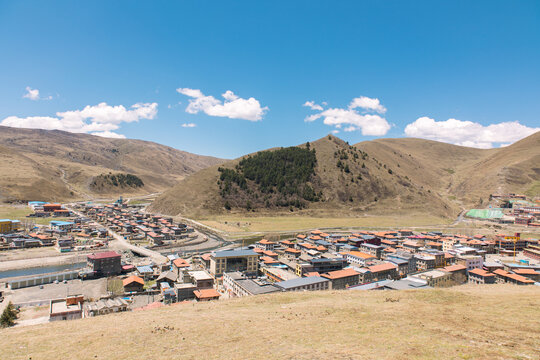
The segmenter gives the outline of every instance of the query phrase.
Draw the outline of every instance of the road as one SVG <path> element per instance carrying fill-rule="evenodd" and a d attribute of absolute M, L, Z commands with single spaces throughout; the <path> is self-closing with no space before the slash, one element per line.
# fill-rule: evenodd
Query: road
<path fill-rule="evenodd" d="M 107 229 L 110 235 L 117 241 L 117 245 L 124 249 L 126 249 L 143 256 L 149 257 L 158 264 L 164 263 L 168 261 L 168 258 L 155 251 L 142 247 L 137 246 L 130 243 L 122 236 L 113 231 L 109 227 L 99 223 L 93 222 L 95 224 L 103 227 Z M 87 217 L 81 213 L 70 207 L 69 206 L 69 210 L 81 217 Z"/>

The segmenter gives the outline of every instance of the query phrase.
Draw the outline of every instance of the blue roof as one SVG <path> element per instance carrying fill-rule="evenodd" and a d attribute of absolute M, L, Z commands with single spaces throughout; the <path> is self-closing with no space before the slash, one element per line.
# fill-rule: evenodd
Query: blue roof
<path fill-rule="evenodd" d="M 139 266 L 136 268 L 139 273 L 153 273 L 153 269 L 148 265 L 143 265 L 145 266 Z"/>
<path fill-rule="evenodd" d="M 249 249 L 232 249 L 230 250 L 226 250 L 215 252 L 214 257 L 217 258 L 237 257 L 246 256 L 256 255 L 258 254 L 254 251 Z"/>
<path fill-rule="evenodd" d="M 321 283 L 329 281 L 329 280 L 321 277 L 315 276 L 311 276 L 313 277 L 306 277 L 298 278 L 280 282 L 273 284 L 284 289 L 288 289 L 297 287 L 302 286 L 314 284 Z"/>
<path fill-rule="evenodd" d="M 74 223 L 73 222 L 59 221 L 50 221 L 50 224 L 53 225 L 74 225 Z"/>

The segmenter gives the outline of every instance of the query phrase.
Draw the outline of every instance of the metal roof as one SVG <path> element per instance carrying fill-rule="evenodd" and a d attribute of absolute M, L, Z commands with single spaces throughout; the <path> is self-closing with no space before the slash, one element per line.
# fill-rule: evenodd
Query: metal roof
<path fill-rule="evenodd" d="M 281 288 L 286 290 L 292 288 L 308 285 L 326 282 L 330 281 L 329 280 L 321 277 L 319 276 L 315 276 L 311 277 L 306 277 L 289 280 L 275 283 L 275 285 Z"/>
<path fill-rule="evenodd" d="M 226 250 L 215 252 L 213 256 L 216 258 L 241 257 L 244 256 L 251 256 L 256 255 L 258 254 L 254 251 L 249 249 L 233 249 L 229 250 Z"/>

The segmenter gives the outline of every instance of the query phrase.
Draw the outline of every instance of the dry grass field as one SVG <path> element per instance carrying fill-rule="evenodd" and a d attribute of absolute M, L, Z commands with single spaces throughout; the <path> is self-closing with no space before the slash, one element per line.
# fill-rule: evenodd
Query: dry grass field
<path fill-rule="evenodd" d="M 287 293 L 197 304 L 189 303 L 145 311 L 110 315 L 92 318 L 1 330 L 2 344 L 1 359 L 148 359 L 412 359 L 540 359 L 540 289 L 536 287 L 518 287 L 506 285 L 466 286 L 441 290 L 393 291 L 354 291 Z"/>
<path fill-rule="evenodd" d="M 356 228 L 391 228 L 395 229 L 405 227 L 411 227 L 437 225 L 446 225 L 452 222 L 451 220 L 434 216 L 425 215 L 419 216 L 410 215 L 396 216 L 373 216 L 351 217 L 321 217 L 297 215 L 281 216 L 255 216 L 251 217 L 245 216 L 224 215 L 222 216 L 214 216 L 198 221 L 206 225 L 229 233 L 246 232 L 272 232 L 295 231 L 311 230 L 317 228 L 347 229 Z"/>

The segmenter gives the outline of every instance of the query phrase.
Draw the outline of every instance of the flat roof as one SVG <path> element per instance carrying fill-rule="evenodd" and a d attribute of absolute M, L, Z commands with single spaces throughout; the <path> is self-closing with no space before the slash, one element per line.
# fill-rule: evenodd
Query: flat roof
<path fill-rule="evenodd" d="M 207 280 L 214 279 L 205 271 L 199 270 L 197 271 L 188 271 L 188 274 L 196 280 L 198 281 L 203 280 Z"/>
<path fill-rule="evenodd" d="M 261 285 L 252 279 L 241 279 L 236 281 L 240 286 L 250 293 L 254 295 L 264 294 L 269 293 L 280 291 L 280 288 L 274 285 L 270 284 L 265 284 Z"/>
<path fill-rule="evenodd" d="M 241 257 L 244 256 L 253 256 L 258 254 L 254 251 L 250 249 L 232 249 L 230 250 L 226 250 L 215 252 L 213 256 L 216 258 Z"/>
<path fill-rule="evenodd" d="M 50 314 L 52 315 L 60 313 L 72 312 L 76 312 L 81 311 L 81 308 L 80 303 L 73 304 L 71 305 L 67 305 L 67 303 L 65 299 L 61 299 L 59 300 L 55 300 L 51 301 L 51 305 Z"/>

